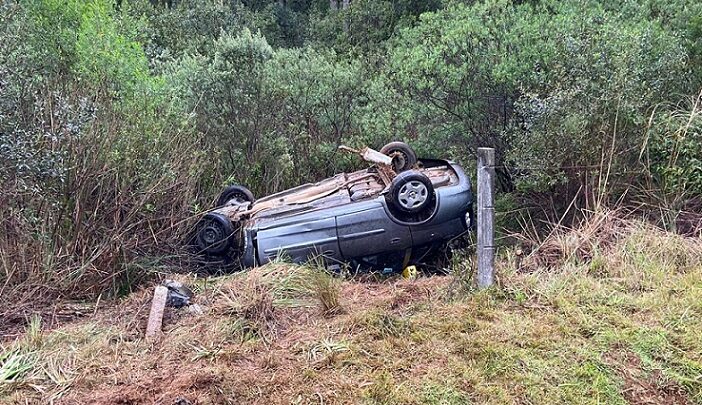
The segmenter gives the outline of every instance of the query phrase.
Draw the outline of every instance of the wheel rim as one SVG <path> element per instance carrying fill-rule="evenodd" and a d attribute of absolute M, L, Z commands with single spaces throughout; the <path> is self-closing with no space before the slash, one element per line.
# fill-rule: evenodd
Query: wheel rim
<path fill-rule="evenodd" d="M 408 157 L 403 152 L 398 150 L 399 151 L 396 151 L 392 152 L 393 157 L 392 162 L 393 168 L 396 172 L 400 170 L 405 167 Z"/>
<path fill-rule="evenodd" d="M 231 200 L 232 198 L 235 202 L 235 203 L 239 204 L 243 203 L 247 201 L 246 196 L 238 192 L 233 194 Z"/>
<path fill-rule="evenodd" d="M 204 243 L 207 247 L 215 245 L 227 239 L 229 235 L 226 235 L 226 231 L 223 226 L 219 223 L 215 221 L 210 221 L 200 232 L 201 238 Z"/>
<path fill-rule="evenodd" d="M 247 196 L 239 192 L 234 192 L 231 194 L 227 196 L 225 204 L 233 200 L 235 204 L 242 204 L 246 202 L 248 202 L 248 200 Z"/>
<path fill-rule="evenodd" d="M 398 200 L 401 206 L 406 209 L 415 209 L 423 205 L 428 200 L 428 189 L 422 182 L 414 180 L 407 183 L 401 187 L 398 196 Z"/>

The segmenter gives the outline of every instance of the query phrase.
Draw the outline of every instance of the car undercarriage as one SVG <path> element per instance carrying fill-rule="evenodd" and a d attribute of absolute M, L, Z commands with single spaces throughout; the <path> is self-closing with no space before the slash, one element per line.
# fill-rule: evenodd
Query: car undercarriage
<path fill-rule="evenodd" d="M 378 151 L 366 148 L 359 151 L 345 147 L 340 148 L 358 154 L 373 166 L 351 173 L 342 173 L 316 183 L 306 184 L 255 200 L 246 187 L 234 185 L 227 188 L 218 200 L 218 207 L 204 215 L 196 228 L 195 245 L 200 254 L 242 267 L 252 267 L 278 258 L 300 263 L 313 259 L 329 264 L 362 264 L 368 267 L 401 268 L 431 247 L 443 244 L 469 230 L 472 199 L 471 183 L 460 166 L 450 161 L 434 159 L 418 159 L 406 144 L 395 142 Z"/>

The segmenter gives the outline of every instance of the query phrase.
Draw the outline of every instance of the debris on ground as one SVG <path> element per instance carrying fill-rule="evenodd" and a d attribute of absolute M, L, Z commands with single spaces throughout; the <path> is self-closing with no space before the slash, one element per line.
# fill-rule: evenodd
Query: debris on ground
<path fill-rule="evenodd" d="M 199 316 L 204 314 L 204 311 L 202 307 L 198 304 L 192 304 L 187 307 L 188 312 L 194 315 Z"/>
<path fill-rule="evenodd" d="M 180 282 L 173 280 L 166 280 L 163 284 L 168 290 L 166 306 L 176 308 L 181 308 L 185 306 L 189 306 L 194 295 L 192 291 L 187 287 Z"/>

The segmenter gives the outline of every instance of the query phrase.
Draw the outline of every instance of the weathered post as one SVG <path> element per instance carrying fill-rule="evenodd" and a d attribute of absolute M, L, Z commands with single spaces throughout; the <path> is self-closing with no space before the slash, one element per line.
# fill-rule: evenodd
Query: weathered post
<path fill-rule="evenodd" d="M 161 333 L 164 312 L 167 299 L 168 291 L 167 287 L 163 286 L 157 286 L 155 289 L 149 316 L 147 323 L 146 333 L 145 335 L 148 340 L 155 340 Z"/>
<path fill-rule="evenodd" d="M 494 257 L 495 253 L 494 238 L 494 199 L 495 157 L 493 148 L 478 148 L 477 181 L 477 241 L 478 245 L 477 252 L 478 265 L 477 276 L 477 286 L 481 289 L 492 286 L 494 281 Z"/>

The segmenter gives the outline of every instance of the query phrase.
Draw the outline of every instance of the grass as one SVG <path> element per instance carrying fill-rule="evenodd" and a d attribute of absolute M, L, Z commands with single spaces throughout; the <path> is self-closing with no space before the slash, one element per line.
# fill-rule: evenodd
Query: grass
<path fill-rule="evenodd" d="M 316 364 L 320 364 L 324 363 L 328 364 L 332 364 L 338 361 L 346 355 L 351 353 L 351 349 L 349 344 L 345 342 L 338 342 L 331 339 L 325 338 L 311 345 L 307 351 L 307 360 L 311 363 Z"/>
<path fill-rule="evenodd" d="M 102 314 L 48 331 L 34 319 L 21 339 L 5 344 L 0 359 L 0 402 L 9 404 L 54 399 L 60 403 L 80 403 L 89 400 L 132 403 L 173 402 L 178 396 L 200 403 L 279 403 L 478 404 L 530 403 L 551 404 L 702 403 L 702 271 L 701 240 L 684 238 L 629 222 L 612 233 L 600 233 L 603 242 L 596 246 L 584 245 L 582 239 L 559 234 L 560 248 L 572 257 L 555 263 L 542 260 L 539 266 L 520 267 L 513 251 L 502 252 L 497 289 L 457 294 L 452 290 L 464 283 L 449 277 L 421 277 L 415 281 L 394 279 L 377 282 L 342 281 L 312 268 L 276 264 L 246 273 L 206 280 L 195 299 L 206 309 L 201 317 L 171 309 L 165 323 L 165 338 L 155 345 L 140 339 L 149 292 L 133 294 Z M 575 248 L 563 245 L 569 239 L 580 246 Z"/>
<path fill-rule="evenodd" d="M 306 266 L 292 266 L 282 263 L 275 263 L 269 266 L 237 274 L 218 288 L 221 303 L 215 308 L 220 312 L 233 318 L 234 329 L 238 331 L 243 340 L 258 337 L 266 341 L 274 340 L 277 321 L 275 314 L 280 308 L 313 307 L 318 306 L 323 315 L 330 315 L 342 310 L 339 300 L 339 290 L 340 282 L 329 274 L 324 269 Z"/>
<path fill-rule="evenodd" d="M 6 388 L 3 391 L 12 384 L 20 380 L 25 373 L 33 369 L 34 365 L 34 360 L 30 353 L 22 353 L 16 350 L 9 350 L 1 352 L 0 356 L 0 387 Z"/>

